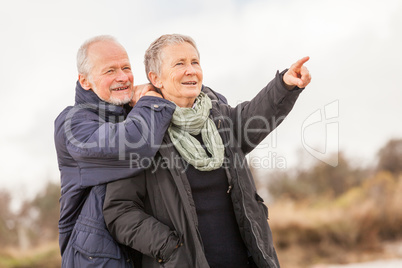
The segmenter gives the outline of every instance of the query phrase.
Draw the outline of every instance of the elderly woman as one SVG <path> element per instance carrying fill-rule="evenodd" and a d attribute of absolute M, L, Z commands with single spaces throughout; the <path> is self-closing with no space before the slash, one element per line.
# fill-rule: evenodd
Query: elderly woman
<path fill-rule="evenodd" d="M 309 58 L 304 58 L 296 63 L 291 68 L 280 73 L 250 101 L 242 103 L 233 108 L 226 104 L 225 98 L 203 85 L 203 75 L 200 63 L 200 56 L 195 43 L 190 37 L 175 34 L 162 36 L 152 43 L 146 52 L 145 59 L 146 72 L 151 83 L 160 91 L 164 98 L 173 102 L 177 105 L 172 121 L 159 151 L 151 163 L 145 163 L 149 168 L 132 178 L 111 183 L 107 187 L 104 209 L 104 217 L 111 234 L 121 243 L 133 248 L 136 254 L 135 263 L 140 267 L 279 267 L 278 259 L 273 245 L 272 236 L 267 220 L 268 211 L 261 197 L 257 194 L 255 185 L 244 156 L 259 144 L 285 117 L 291 110 L 303 87 L 309 83 L 311 78 L 309 73 L 303 65 Z"/>

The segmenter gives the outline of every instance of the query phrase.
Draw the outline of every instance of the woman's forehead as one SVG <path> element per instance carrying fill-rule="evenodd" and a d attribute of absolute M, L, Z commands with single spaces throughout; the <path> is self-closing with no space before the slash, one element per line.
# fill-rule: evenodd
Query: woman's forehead
<path fill-rule="evenodd" d="M 189 43 L 185 42 L 183 43 L 175 44 L 171 44 L 167 45 L 162 49 L 161 54 L 163 59 L 174 58 L 197 58 L 198 60 L 199 56 L 197 50 Z"/>

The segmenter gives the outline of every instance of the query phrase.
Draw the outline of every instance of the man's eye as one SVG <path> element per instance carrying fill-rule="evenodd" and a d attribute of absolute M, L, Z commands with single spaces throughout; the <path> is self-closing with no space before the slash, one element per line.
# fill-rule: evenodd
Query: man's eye
<path fill-rule="evenodd" d="M 105 73 L 112 73 L 113 72 L 112 68 L 111 70 L 109 70 Z"/>
<path fill-rule="evenodd" d="M 193 62 L 192 63 L 192 64 L 199 65 L 199 62 L 195 61 Z"/>
<path fill-rule="evenodd" d="M 131 68 L 129 67 L 125 67 L 122 69 L 127 70 L 131 70 Z"/>
<path fill-rule="evenodd" d="M 175 66 L 182 65 L 184 64 L 181 62 L 175 64 L 177 65 Z"/>

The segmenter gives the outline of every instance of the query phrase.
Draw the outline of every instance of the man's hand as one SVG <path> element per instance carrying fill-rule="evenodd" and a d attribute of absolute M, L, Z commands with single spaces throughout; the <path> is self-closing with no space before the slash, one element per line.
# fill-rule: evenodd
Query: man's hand
<path fill-rule="evenodd" d="M 148 83 L 149 84 L 145 84 L 134 86 L 134 94 L 133 98 L 129 104 L 129 105 L 133 107 L 140 98 L 144 96 L 153 96 L 162 98 L 162 95 L 158 93 L 157 93 L 155 88 L 152 84 Z"/>
<path fill-rule="evenodd" d="M 304 88 L 305 87 L 309 84 L 311 80 L 311 76 L 309 72 L 305 66 L 303 64 L 309 60 L 309 57 L 305 57 L 296 62 L 296 63 L 292 64 L 288 71 L 284 74 L 283 79 L 287 89 L 290 90 L 294 89 L 296 86 L 300 88 Z"/>

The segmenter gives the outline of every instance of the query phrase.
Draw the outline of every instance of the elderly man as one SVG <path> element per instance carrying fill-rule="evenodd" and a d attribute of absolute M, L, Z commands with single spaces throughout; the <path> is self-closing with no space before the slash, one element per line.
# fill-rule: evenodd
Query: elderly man
<path fill-rule="evenodd" d="M 59 241 L 62 258 L 62 267 L 132 267 L 129 254 L 113 240 L 106 228 L 102 212 L 106 183 L 134 176 L 142 170 L 137 163 L 152 158 L 158 150 L 169 124 L 175 108 L 174 104 L 166 100 L 146 86 L 133 87 L 133 76 L 128 56 L 125 50 L 112 36 L 97 36 L 85 42 L 79 50 L 77 55 L 78 79 L 76 87 L 75 105 L 65 108 L 55 121 L 55 142 L 61 176 L 61 187 L 59 233 Z"/>

